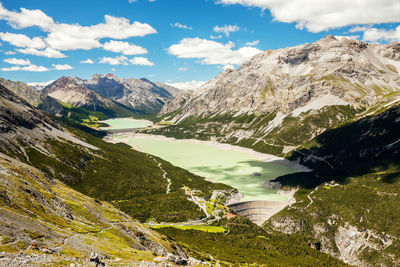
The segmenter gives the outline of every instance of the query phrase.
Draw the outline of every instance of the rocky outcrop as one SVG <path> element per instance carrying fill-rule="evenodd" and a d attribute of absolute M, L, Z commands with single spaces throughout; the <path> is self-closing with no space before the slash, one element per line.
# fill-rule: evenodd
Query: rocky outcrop
<path fill-rule="evenodd" d="M 95 110 L 99 107 L 105 104 L 103 99 L 98 95 L 84 86 L 83 81 L 77 78 L 73 77 L 62 77 L 45 87 L 42 91 L 43 94 L 50 96 L 61 101 L 69 104 L 75 106 L 84 108 L 88 110 Z"/>
<path fill-rule="evenodd" d="M 13 81 L 1 78 L 0 79 L 0 84 L 10 90 L 23 99 L 31 105 L 37 107 L 40 103 L 40 93 L 38 92 L 28 85 L 22 82 L 17 81 Z"/>
<path fill-rule="evenodd" d="M 361 254 L 362 254 L 364 250 L 370 250 L 381 251 L 391 245 L 396 238 L 392 236 L 385 234 L 379 234 L 369 229 L 358 229 L 357 227 L 347 224 L 338 228 L 335 234 L 335 243 L 338 249 L 338 253 L 333 253 L 330 251 L 325 251 L 330 254 L 335 256 L 347 263 L 351 265 L 362 266 L 368 264 L 359 258 Z"/>
<path fill-rule="evenodd" d="M 358 266 L 372 266 L 369 261 L 363 257 L 365 252 L 371 253 L 373 251 L 380 253 L 397 241 L 397 237 L 383 233 L 379 233 L 370 229 L 360 229 L 348 223 L 342 224 L 336 215 L 331 215 L 326 224 L 316 224 L 312 225 L 312 230 L 310 233 L 308 226 L 305 226 L 305 220 L 301 219 L 296 219 L 290 216 L 279 216 L 268 221 L 266 225 L 267 229 L 276 231 L 287 234 L 304 234 L 304 231 L 307 231 L 306 237 L 311 234 L 312 238 L 309 244 L 312 247 L 337 258 L 351 265 Z M 390 256 L 390 252 L 386 251 L 386 258 L 394 257 L 390 260 L 394 263 L 399 261 L 394 256 Z M 383 263 L 378 266 L 389 266 Z M 397 266 L 395 263 L 393 266 Z"/>
<path fill-rule="evenodd" d="M 140 111 L 135 110 L 121 104 L 105 97 L 103 97 L 86 87 L 85 81 L 75 77 L 61 77 L 44 88 L 41 92 L 42 95 L 48 96 L 73 106 L 82 108 L 91 111 L 96 111 L 105 114 L 104 117 L 128 117 L 140 113 Z"/>
<path fill-rule="evenodd" d="M 96 150 L 97 148 L 79 139 L 62 129 L 59 124 L 45 116 L 41 111 L 35 108 L 6 88 L 0 85 L 0 145 L 0 152 L 14 153 L 12 151 L 20 151 L 23 155 L 26 147 L 35 147 L 46 154 L 50 154 L 41 143 L 47 140 L 55 140 L 63 142 L 70 142 L 81 145 L 87 148 Z"/>
<path fill-rule="evenodd" d="M 269 225 L 276 231 L 281 232 L 287 234 L 294 234 L 298 233 L 303 230 L 303 222 L 300 220 L 288 217 L 285 218 L 273 219 L 269 222 Z"/>

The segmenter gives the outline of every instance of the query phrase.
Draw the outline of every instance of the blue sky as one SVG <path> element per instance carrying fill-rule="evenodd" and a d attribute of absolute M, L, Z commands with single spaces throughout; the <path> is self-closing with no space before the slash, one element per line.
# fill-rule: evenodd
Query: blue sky
<path fill-rule="evenodd" d="M 255 54 L 264 50 L 281 48 L 315 41 L 328 34 L 346 36 L 370 42 L 387 42 L 400 40 L 400 2 L 396 0 L 376 1 L 366 0 L 356 3 L 346 0 L 202 0 L 95 0 L 65 1 L 43 0 L 8 0 L 0 2 L 0 77 L 27 82 L 39 82 L 57 79 L 61 76 L 75 76 L 86 79 L 97 73 L 103 74 L 112 73 L 119 77 L 126 78 L 131 77 L 138 78 L 145 77 L 151 80 L 173 83 L 183 83 L 210 80 L 225 68 L 236 68 Z"/>

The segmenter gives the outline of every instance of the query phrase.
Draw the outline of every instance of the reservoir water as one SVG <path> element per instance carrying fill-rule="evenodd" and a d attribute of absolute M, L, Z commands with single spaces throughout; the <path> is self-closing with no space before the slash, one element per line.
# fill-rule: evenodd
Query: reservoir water
<path fill-rule="evenodd" d="M 194 140 L 178 140 L 161 136 L 128 133 L 122 134 L 114 135 L 114 141 L 119 141 L 127 143 L 131 146 L 142 151 L 159 157 L 191 172 L 204 177 L 210 181 L 223 183 L 231 186 L 237 189 L 242 193 L 244 197 L 241 201 L 261 200 L 278 201 L 285 201 L 286 199 L 278 194 L 273 190 L 263 188 L 262 183 L 281 175 L 296 172 L 296 170 L 288 165 L 288 161 L 270 155 L 258 153 L 252 150 L 226 144 L 220 144 L 213 142 L 206 142 Z M 124 122 L 121 121 L 116 124 L 122 129 Z"/>

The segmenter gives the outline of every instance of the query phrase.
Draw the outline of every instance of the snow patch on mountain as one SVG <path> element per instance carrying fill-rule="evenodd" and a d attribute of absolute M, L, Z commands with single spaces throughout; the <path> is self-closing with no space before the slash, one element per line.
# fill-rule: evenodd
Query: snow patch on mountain
<path fill-rule="evenodd" d="M 321 109 L 326 106 L 339 105 L 348 105 L 349 103 L 334 95 L 329 94 L 324 96 L 323 96 L 315 100 L 310 102 L 304 106 L 296 109 L 292 111 L 291 115 L 295 117 L 299 116 L 301 113 L 306 112 L 310 110 L 317 110 Z"/>

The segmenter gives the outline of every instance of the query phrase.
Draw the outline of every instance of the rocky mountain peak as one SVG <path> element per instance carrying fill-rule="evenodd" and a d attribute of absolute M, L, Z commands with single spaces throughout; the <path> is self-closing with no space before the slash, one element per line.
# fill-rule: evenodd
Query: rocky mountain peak
<path fill-rule="evenodd" d="M 78 78 L 74 77 L 69 77 L 63 76 L 44 88 L 42 92 L 43 94 L 48 95 L 69 104 L 80 107 L 84 107 L 92 110 L 95 106 L 101 105 L 101 101 L 99 96 L 94 92 L 90 90 L 84 85 L 82 80 Z"/>
<path fill-rule="evenodd" d="M 89 80 L 85 81 L 85 86 L 94 91 L 100 95 L 111 99 L 129 107 L 151 113 L 158 112 L 161 108 L 166 100 L 171 99 L 176 95 L 176 88 L 172 88 L 171 86 L 165 86 L 162 84 L 157 84 L 152 82 L 145 78 L 138 79 L 134 78 L 123 79 L 117 77 L 112 74 L 102 75 L 96 74 Z"/>
<path fill-rule="evenodd" d="M 337 39 L 334 35 L 329 34 L 323 37 L 318 41 L 316 42 L 320 43 L 336 41 L 338 41 L 338 37 Z"/>
<path fill-rule="evenodd" d="M 114 75 L 115 74 L 109 73 L 106 75 L 104 76 L 107 77 L 109 79 L 116 79 L 116 76 Z"/>

